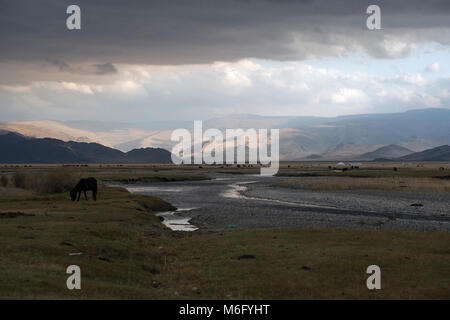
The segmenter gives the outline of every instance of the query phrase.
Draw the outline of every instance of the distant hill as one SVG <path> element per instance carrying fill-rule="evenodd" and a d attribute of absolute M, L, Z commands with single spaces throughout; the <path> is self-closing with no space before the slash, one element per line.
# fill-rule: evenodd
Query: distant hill
<path fill-rule="evenodd" d="M 306 159 L 313 160 L 317 159 L 321 159 L 322 158 L 321 155 L 316 154 L 312 154 L 304 158 Z"/>
<path fill-rule="evenodd" d="M 414 153 L 401 157 L 395 159 L 395 160 L 404 161 L 450 161 L 450 146 L 448 145 L 443 145 L 438 147 L 430 149 L 420 152 Z"/>
<path fill-rule="evenodd" d="M 148 162 L 159 163 L 171 163 L 171 153 L 165 149 L 159 148 L 142 148 L 138 149 L 134 149 L 126 153 L 126 157 L 127 157 L 129 162 L 138 163 L 144 163 Z"/>
<path fill-rule="evenodd" d="M 95 143 L 76 142 L 72 141 L 66 142 L 60 140 L 48 138 L 33 138 L 10 132 L 3 132 L 0 136 L 0 163 L 171 163 L 171 152 L 160 148 L 152 148 L 134 149 L 127 153 Z"/>
<path fill-rule="evenodd" d="M 47 137 L 65 141 L 88 142 L 94 142 L 101 143 L 101 141 L 97 141 L 97 136 L 90 131 L 69 127 L 59 122 L 47 120 L 37 120 L 35 121 L 5 122 L 0 122 L 0 129 L 5 131 L 18 133 L 22 135 L 37 138 L 47 138 Z"/>
<path fill-rule="evenodd" d="M 389 159 L 396 158 L 408 155 L 413 153 L 413 151 L 404 147 L 397 145 L 393 144 L 389 144 L 391 145 L 384 146 L 375 150 L 371 152 L 365 153 L 358 157 L 359 159 L 366 160 L 371 160 L 379 158 Z"/>
<path fill-rule="evenodd" d="M 311 159 L 311 155 L 305 158 L 306 159 L 329 160 L 359 160 L 362 153 L 366 153 L 377 148 L 379 146 L 367 146 L 361 145 L 354 143 L 341 143 L 322 154 L 318 157 L 317 155 L 312 155 L 313 157 Z"/>
<path fill-rule="evenodd" d="M 203 130 L 214 128 L 224 130 L 230 128 L 255 129 L 280 128 L 280 160 L 356 160 L 360 155 L 374 151 L 378 148 L 391 144 L 404 147 L 415 152 L 450 144 L 450 109 L 435 109 L 431 108 L 398 113 L 380 114 L 364 114 L 330 117 L 288 116 L 279 117 L 242 114 L 224 116 L 203 121 Z M 65 141 L 88 142 L 95 142 L 105 146 L 127 152 L 133 149 L 150 147 L 170 150 L 177 142 L 171 140 L 172 129 L 183 128 L 192 130 L 193 121 L 155 121 L 139 123 L 123 123 L 88 121 L 74 121 L 64 122 L 41 120 L 34 121 L 0 122 L 0 129 L 36 138 L 52 138 Z"/>

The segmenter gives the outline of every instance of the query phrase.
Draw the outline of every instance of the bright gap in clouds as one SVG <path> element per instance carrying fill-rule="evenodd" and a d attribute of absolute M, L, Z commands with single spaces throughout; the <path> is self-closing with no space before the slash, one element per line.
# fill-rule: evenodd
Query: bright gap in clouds
<path fill-rule="evenodd" d="M 62 72 L 57 76 L 64 77 L 64 81 L 53 79 L 36 80 L 28 84 L 12 85 L 0 85 L 1 118 L 5 120 L 36 119 L 49 119 L 62 120 L 85 119 L 115 121 L 185 120 L 204 119 L 228 114 L 245 113 L 281 116 L 294 115 L 334 116 L 360 113 L 399 112 L 411 109 L 434 107 L 448 108 L 450 104 L 448 90 L 450 79 L 446 63 L 450 57 L 449 50 L 429 45 L 406 58 L 390 60 L 371 59 L 364 55 L 354 53 L 341 58 L 310 59 L 300 62 L 278 62 L 266 60 L 246 59 L 235 62 L 216 62 L 212 64 L 169 66 L 115 65 L 117 72 L 111 75 L 96 77 Z"/>

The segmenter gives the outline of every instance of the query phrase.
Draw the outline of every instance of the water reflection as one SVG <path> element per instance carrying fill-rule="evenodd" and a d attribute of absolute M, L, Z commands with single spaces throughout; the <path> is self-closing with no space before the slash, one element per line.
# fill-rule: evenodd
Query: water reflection
<path fill-rule="evenodd" d="M 161 217 L 164 219 L 162 222 L 164 225 L 174 231 L 193 231 L 198 230 L 198 228 L 188 222 L 192 219 L 189 217 L 182 217 L 176 216 L 177 212 L 186 211 L 190 211 L 198 208 L 180 208 L 175 211 L 163 212 L 157 214 L 157 216 Z"/>

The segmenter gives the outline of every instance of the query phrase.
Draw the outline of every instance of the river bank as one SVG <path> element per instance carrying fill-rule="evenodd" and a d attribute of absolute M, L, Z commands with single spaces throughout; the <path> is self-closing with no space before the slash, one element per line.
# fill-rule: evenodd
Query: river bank
<path fill-rule="evenodd" d="M 381 230 L 440 231 L 450 231 L 450 197 L 448 193 L 407 192 L 375 190 L 316 191 L 292 189 L 276 186 L 282 177 L 262 177 L 258 175 L 235 175 L 211 173 L 212 180 L 175 182 L 163 185 L 152 184 L 128 185 L 128 190 L 133 193 L 155 195 L 167 200 L 178 208 L 195 208 L 188 211 L 175 212 L 179 217 L 186 218 L 201 231 L 227 231 L 231 225 L 241 229 L 293 227 L 309 228 Z"/>

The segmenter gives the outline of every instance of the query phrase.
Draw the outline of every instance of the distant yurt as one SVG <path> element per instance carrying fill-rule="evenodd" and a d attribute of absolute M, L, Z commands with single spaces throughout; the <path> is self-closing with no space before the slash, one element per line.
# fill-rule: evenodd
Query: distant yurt
<path fill-rule="evenodd" d="M 355 162 L 357 163 L 350 163 L 351 166 L 358 166 L 358 167 L 363 165 L 363 163 L 359 162 Z"/>

